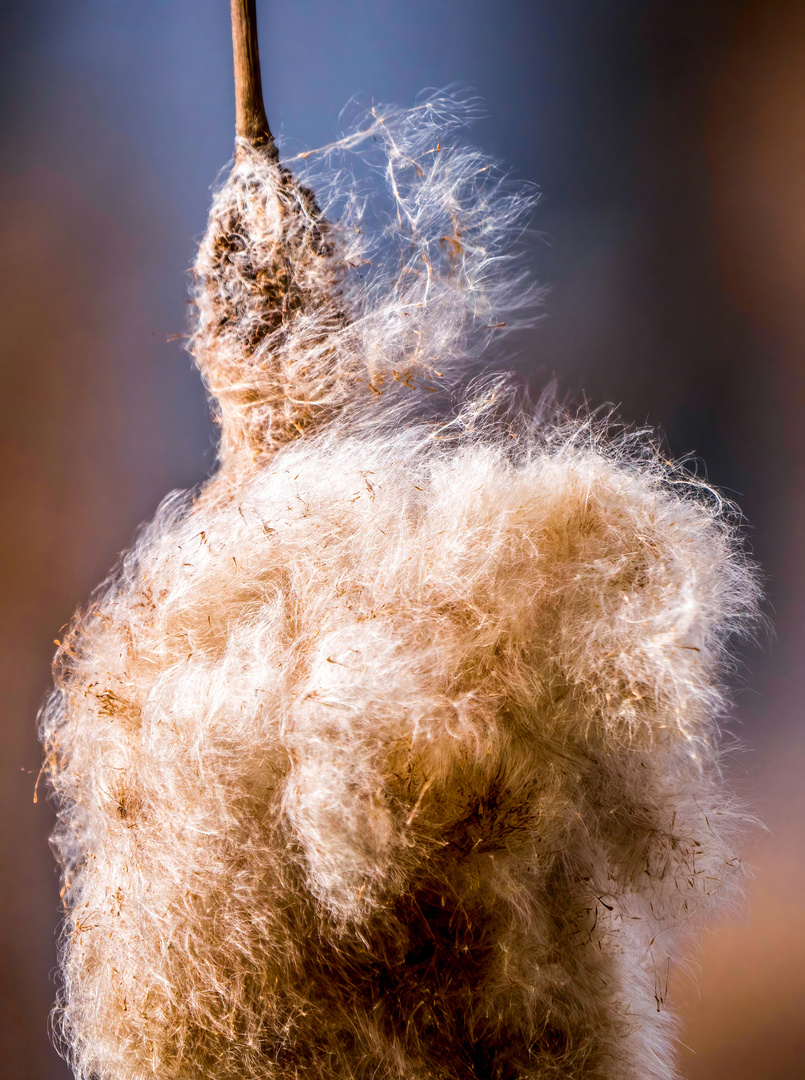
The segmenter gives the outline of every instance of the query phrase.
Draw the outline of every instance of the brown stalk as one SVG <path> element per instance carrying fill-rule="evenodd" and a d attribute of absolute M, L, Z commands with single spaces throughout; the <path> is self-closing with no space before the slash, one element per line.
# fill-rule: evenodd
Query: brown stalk
<path fill-rule="evenodd" d="M 253 146 L 266 149 L 275 158 L 277 153 L 264 108 L 262 92 L 256 21 L 256 0 L 231 0 L 231 7 L 236 109 L 236 134 L 248 140 Z"/>

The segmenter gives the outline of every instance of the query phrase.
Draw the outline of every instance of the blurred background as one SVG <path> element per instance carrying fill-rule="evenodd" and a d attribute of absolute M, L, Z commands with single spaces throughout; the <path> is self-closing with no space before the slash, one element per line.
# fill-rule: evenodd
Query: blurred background
<path fill-rule="evenodd" d="M 734 763 L 734 781 L 770 830 L 754 834 L 745 856 L 753 872 L 746 912 L 714 927 L 672 981 L 671 998 L 682 1009 L 681 1071 L 688 1080 L 791 1080 L 805 1076 L 805 877 L 803 684 L 805 491 L 805 8 L 801 2 L 717 0 L 372 0 L 258 0 L 265 95 L 273 130 L 312 147 L 336 136 L 339 111 L 353 94 L 408 105 L 421 89 L 457 83 L 482 95 L 488 111 L 470 137 L 543 191 L 530 255 L 537 275 L 551 287 L 542 323 L 519 341 L 518 367 L 537 392 L 553 375 L 570 400 L 615 404 L 626 422 L 659 426 L 674 455 L 693 453 L 710 479 L 738 502 L 749 522 L 748 539 L 763 570 L 775 635 L 743 653 L 732 728 L 746 749 Z M 0 1075 L 5 1080 L 66 1080 L 67 1071 L 50 1047 L 46 1027 L 52 997 L 59 887 L 47 844 L 53 809 L 33 792 L 40 761 L 34 718 L 48 686 L 53 639 L 167 491 L 197 483 L 214 464 L 214 436 L 200 382 L 175 335 L 187 328 L 187 270 L 205 223 L 210 184 L 232 153 L 233 101 L 228 0 L 0 0 L 0 357 L 5 418 L 0 424 L 1 768 Z"/>

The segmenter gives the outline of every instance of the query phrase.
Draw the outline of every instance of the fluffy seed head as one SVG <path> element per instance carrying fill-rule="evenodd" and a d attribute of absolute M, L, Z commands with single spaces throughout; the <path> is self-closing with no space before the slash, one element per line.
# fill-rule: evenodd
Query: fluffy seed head
<path fill-rule="evenodd" d="M 608 439 L 590 422 L 488 418 L 495 388 L 445 421 L 418 422 L 405 415 L 534 299 L 508 254 L 531 198 L 512 189 L 479 154 L 458 146 L 455 104 L 438 97 L 407 113 L 383 109 L 318 157 L 332 173 L 318 195 L 264 152 L 244 147 L 215 200 L 196 266 L 197 327 L 192 345 L 221 421 L 221 468 L 195 495 L 171 495 L 65 637 L 41 727 L 60 820 L 54 840 L 64 869 L 65 919 L 58 1025 L 79 1080 L 295 1080 L 672 1079 L 672 1024 L 664 1002 L 665 968 L 683 929 L 737 892 L 736 813 L 718 778 L 718 726 L 728 642 L 753 616 L 757 591 L 722 500 L 666 464 L 639 438 Z M 337 160 L 368 145 L 370 168 L 384 179 L 391 215 L 371 209 L 370 186 L 349 188 Z"/>

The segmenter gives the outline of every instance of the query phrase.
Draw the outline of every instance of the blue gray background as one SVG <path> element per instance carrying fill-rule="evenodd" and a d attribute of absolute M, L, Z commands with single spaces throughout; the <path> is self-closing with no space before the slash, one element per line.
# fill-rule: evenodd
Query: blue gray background
<path fill-rule="evenodd" d="M 699 468 L 737 500 L 750 522 L 748 537 L 764 571 L 775 636 L 744 652 L 733 728 L 748 749 L 735 764 L 735 780 L 772 831 L 753 836 L 746 859 L 755 868 L 747 912 L 719 925 L 673 980 L 672 992 L 684 1012 L 682 1069 L 689 1079 L 790 1080 L 803 1074 L 805 974 L 803 795 L 802 650 L 805 426 L 805 9 L 795 2 L 584 0 L 377 0 L 373 3 L 257 0 L 267 108 L 275 132 L 312 147 L 337 133 L 339 111 L 353 95 L 407 104 L 424 88 L 457 84 L 484 97 L 487 112 L 470 137 L 543 191 L 529 257 L 539 278 L 551 287 L 541 325 L 518 340 L 517 368 L 536 392 L 555 375 L 562 395 L 593 404 L 614 403 L 625 421 L 661 427 L 673 454 L 696 454 Z M 33 717 L 48 685 L 52 640 L 168 490 L 197 483 L 213 465 L 214 438 L 200 382 L 175 335 L 186 330 L 187 269 L 205 221 L 211 183 L 232 152 L 233 102 L 228 0 L 0 0 L 0 507 L 0 703 L 2 846 L 0 857 L 0 1075 L 11 1080 L 63 1080 L 68 1074 L 49 1046 L 45 1023 L 52 996 L 58 885 L 47 845 L 52 808 L 32 798 L 40 760 Z"/>

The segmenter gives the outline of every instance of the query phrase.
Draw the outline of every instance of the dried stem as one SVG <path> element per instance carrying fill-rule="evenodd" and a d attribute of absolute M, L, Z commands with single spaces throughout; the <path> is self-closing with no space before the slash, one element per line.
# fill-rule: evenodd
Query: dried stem
<path fill-rule="evenodd" d="M 272 134 L 269 127 L 263 103 L 256 22 L 255 0 L 231 0 L 236 110 L 236 133 L 257 147 L 263 147 L 276 157 L 276 151 Z"/>

